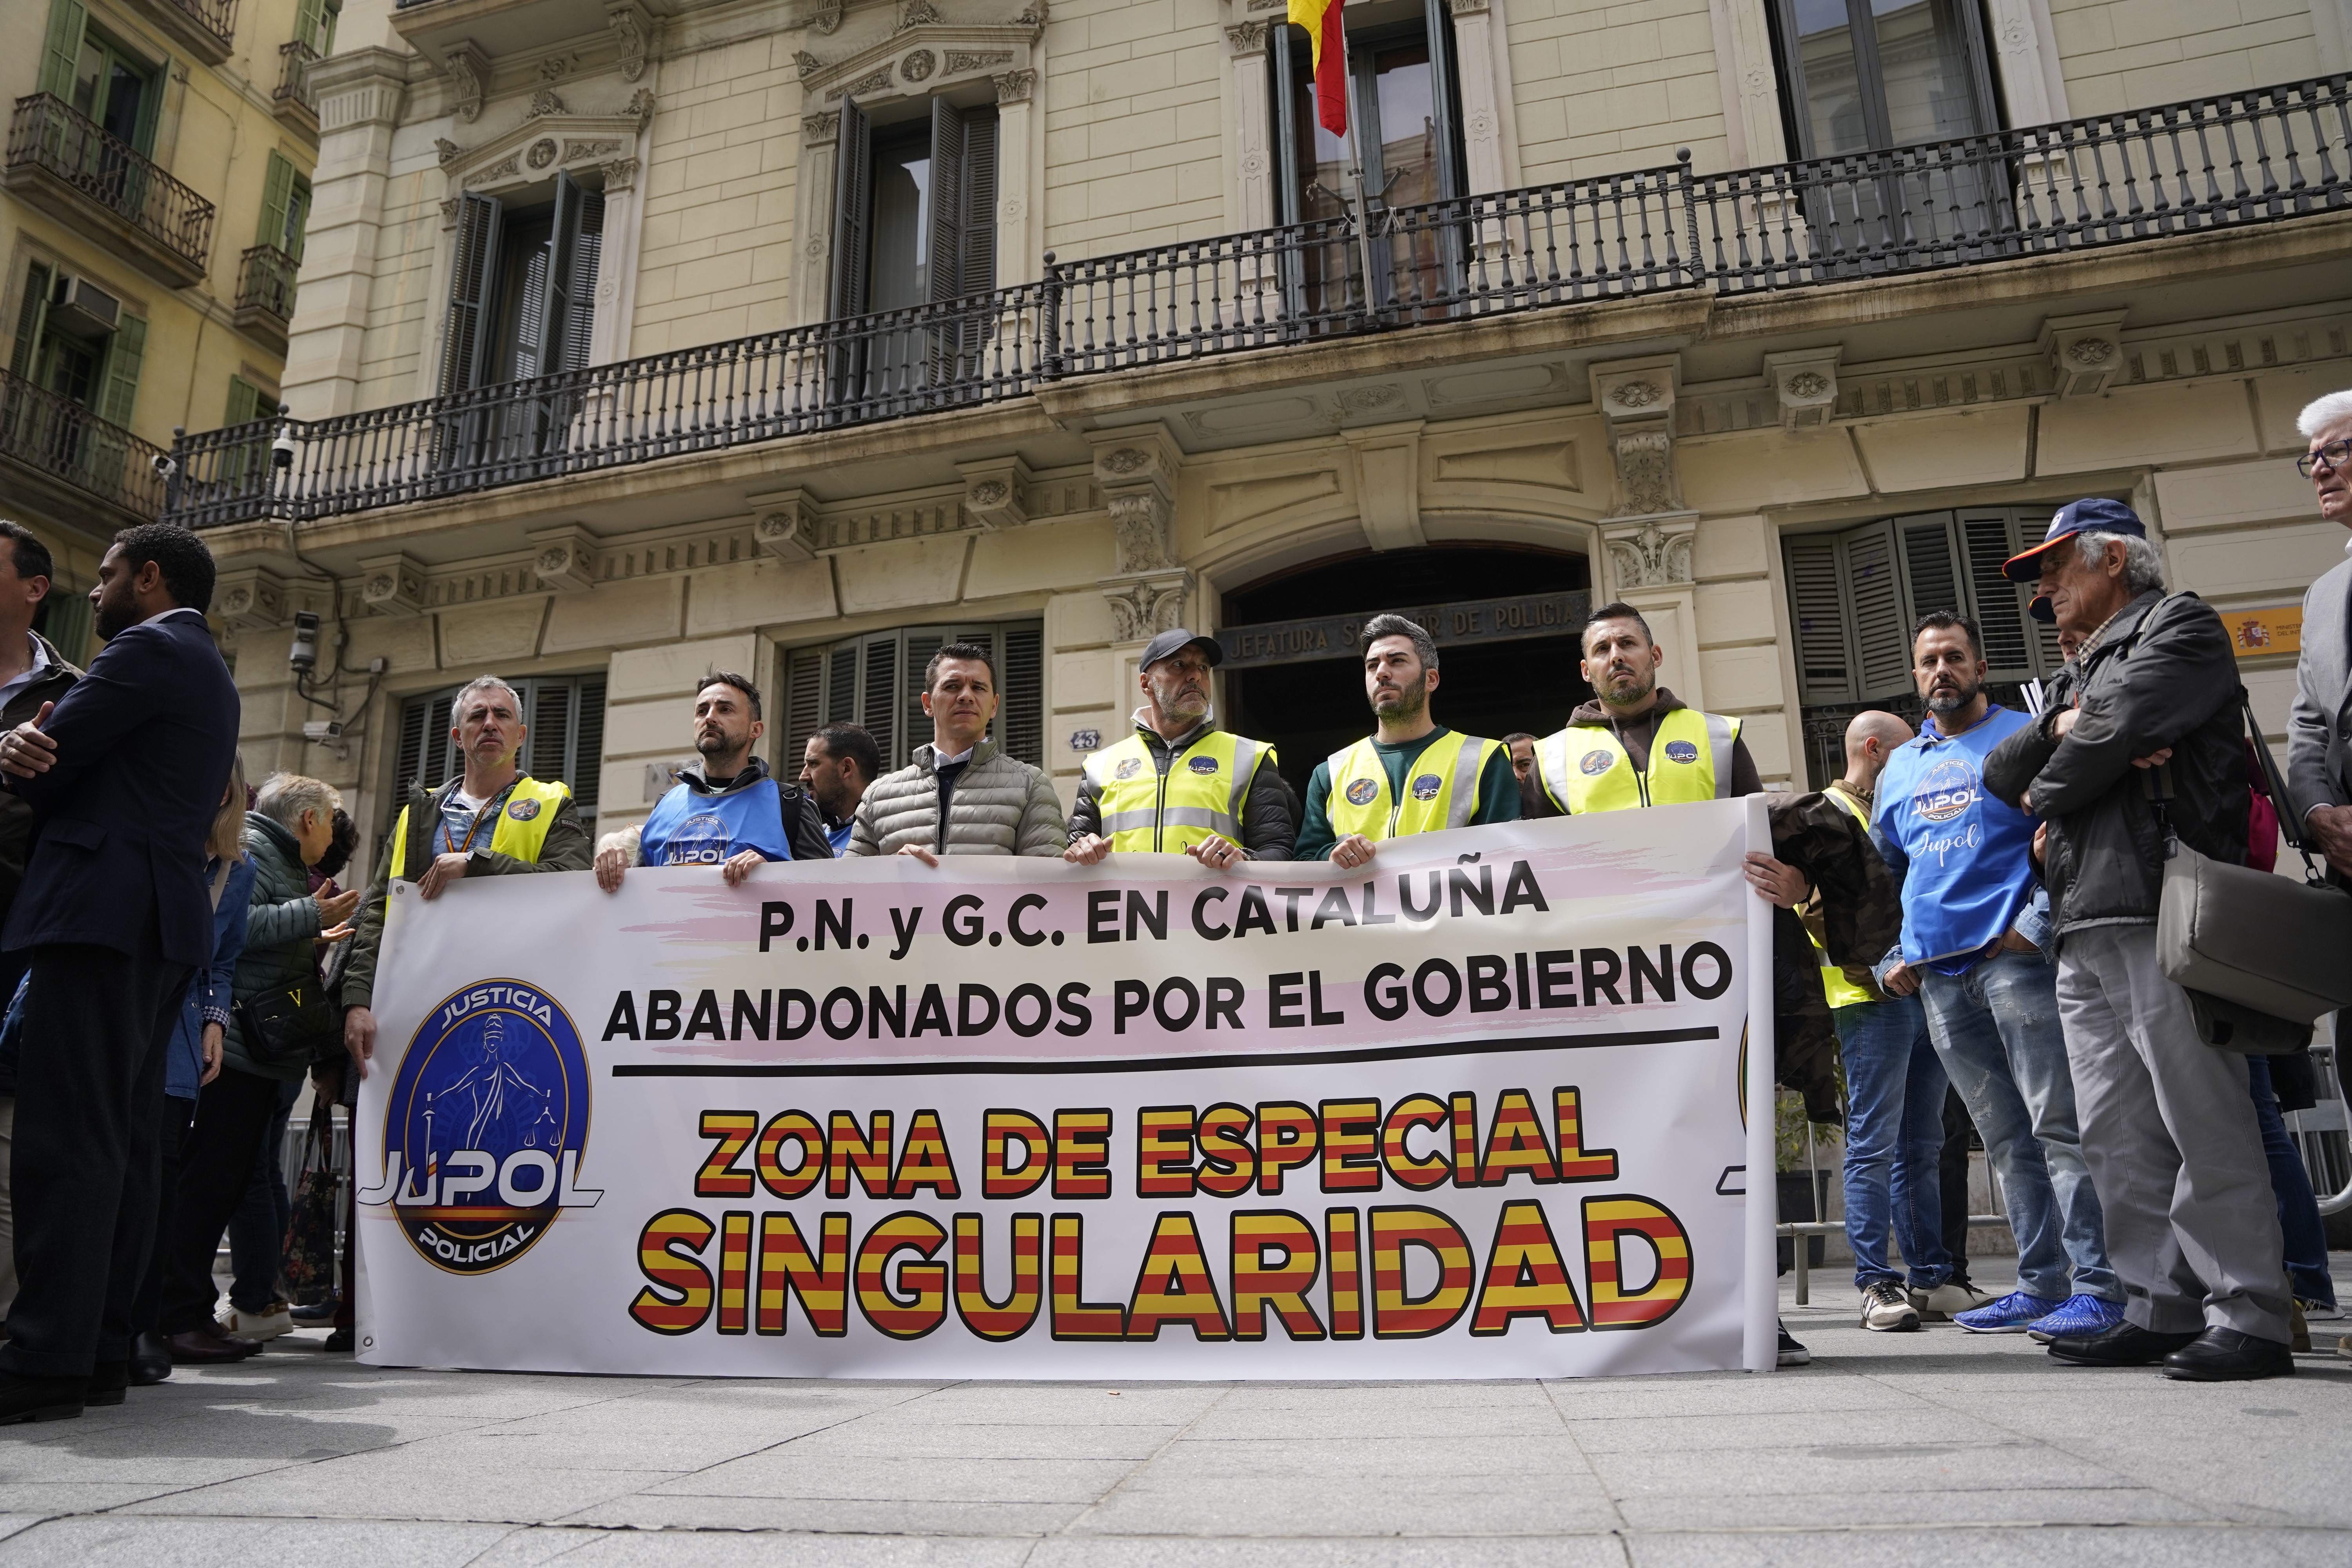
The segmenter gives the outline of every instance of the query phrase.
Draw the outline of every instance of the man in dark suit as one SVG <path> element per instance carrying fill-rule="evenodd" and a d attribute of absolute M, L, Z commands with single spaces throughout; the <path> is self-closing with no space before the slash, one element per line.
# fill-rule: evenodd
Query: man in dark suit
<path fill-rule="evenodd" d="M 159 1125 L 165 1056 L 186 982 L 210 956 L 212 913 L 203 872 L 205 839 L 226 786 L 238 731 L 239 699 L 205 620 L 215 577 L 209 550 L 187 530 L 151 523 L 120 532 L 103 560 L 93 598 L 97 633 L 107 644 L 79 683 L 33 721 L 0 736 L 0 785 L 35 807 L 38 835 L 0 946 L 32 953 L 17 1087 L 17 1134 L 13 1158 L 19 1289 L 0 1351 L 0 1423 L 79 1415 L 87 1403 L 121 1404 L 128 1380 L 130 1311 L 155 1223 Z"/>

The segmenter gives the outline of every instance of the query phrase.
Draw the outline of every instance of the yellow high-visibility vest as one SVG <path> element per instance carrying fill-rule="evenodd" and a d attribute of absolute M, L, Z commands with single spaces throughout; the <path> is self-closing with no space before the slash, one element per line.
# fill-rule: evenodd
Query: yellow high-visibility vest
<path fill-rule="evenodd" d="M 1539 742 L 1536 749 L 1538 782 L 1559 809 L 1577 815 L 1727 797 L 1731 781 L 1733 747 L 1739 730 L 1739 721 L 1685 708 L 1671 710 L 1659 719 L 1651 744 L 1647 770 L 1636 770 L 1624 745 L 1607 724 L 1572 724 Z"/>
<path fill-rule="evenodd" d="M 1402 799 L 1392 798 L 1388 774 L 1370 737 L 1331 755 L 1327 763 L 1330 792 L 1324 805 L 1335 837 L 1357 835 L 1375 841 L 1470 825 L 1481 806 L 1480 782 L 1488 759 L 1504 749 L 1498 742 L 1449 732 L 1424 750 L 1412 765 Z"/>
<path fill-rule="evenodd" d="M 1820 956 L 1823 984 L 1828 1005 L 1832 1008 L 1880 1001 L 1880 997 L 1848 980 L 1842 969 L 1832 963 L 1825 951 L 1816 943 L 1816 950 Z M 1868 827 L 1870 818 L 1859 803 L 1837 789 L 1830 789 L 1823 793 Z"/>
<path fill-rule="evenodd" d="M 1116 853 L 1183 853 L 1213 834 L 1239 844 L 1244 799 L 1259 767 L 1277 762 L 1274 746 L 1213 729 L 1171 755 L 1166 773 L 1159 772 L 1148 742 L 1137 732 L 1088 756 L 1083 773 L 1095 790 L 1102 834 Z"/>
<path fill-rule="evenodd" d="M 526 862 L 536 863 L 559 805 L 572 796 L 568 786 L 561 783 L 541 783 L 525 776 L 518 781 L 499 811 L 488 849 Z M 396 879 L 404 876 L 409 828 L 409 807 L 404 806 L 394 827 L 389 876 Z"/>

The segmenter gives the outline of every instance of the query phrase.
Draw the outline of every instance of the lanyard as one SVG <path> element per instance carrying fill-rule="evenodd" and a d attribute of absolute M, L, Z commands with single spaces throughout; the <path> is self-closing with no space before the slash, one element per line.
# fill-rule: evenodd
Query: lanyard
<path fill-rule="evenodd" d="M 511 792 L 511 785 L 484 805 L 475 815 L 463 843 L 457 843 L 450 830 L 446 813 L 441 815 L 439 826 L 446 853 L 470 853 L 470 847 L 484 823 L 496 817 L 499 801 Z"/>

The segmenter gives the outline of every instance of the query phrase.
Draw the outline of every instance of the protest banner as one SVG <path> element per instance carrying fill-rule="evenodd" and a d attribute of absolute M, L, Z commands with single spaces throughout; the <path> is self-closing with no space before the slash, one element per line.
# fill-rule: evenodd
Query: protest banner
<path fill-rule="evenodd" d="M 1741 854 L 1769 841 L 1758 799 L 1465 829 L 1383 843 L 1370 867 L 1268 863 L 1213 873 L 1181 857 L 1114 856 L 1095 868 L 1017 859 L 877 859 L 767 866 L 733 889 L 710 868 L 636 869 L 609 896 L 585 874 L 462 880 L 430 905 L 395 883 L 376 996 L 378 1053 L 357 1107 L 360 1360 L 375 1364 L 681 1374 L 1070 1378 L 1378 1378 L 1549 1376 L 1772 1364 L 1772 1183 L 1745 1176 L 1770 1167 L 1769 912 L 1742 880 Z"/>

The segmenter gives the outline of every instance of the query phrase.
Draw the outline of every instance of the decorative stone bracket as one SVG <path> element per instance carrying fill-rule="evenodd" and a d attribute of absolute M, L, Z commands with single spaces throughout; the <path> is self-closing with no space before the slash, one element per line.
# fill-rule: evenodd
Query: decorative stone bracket
<path fill-rule="evenodd" d="M 530 536 L 538 552 L 532 568 L 541 586 L 558 593 L 587 590 L 595 584 L 598 553 L 595 539 L 584 529 L 575 524 L 532 532 Z"/>
<path fill-rule="evenodd" d="M 425 612 L 425 575 L 422 565 L 404 553 L 362 560 L 361 601 L 371 612 L 397 616 L 413 616 Z"/>
<path fill-rule="evenodd" d="M 1678 358 L 1672 355 L 1591 366 L 1593 402 L 1606 418 L 1618 483 L 1618 502 L 1612 516 L 1644 517 L 1682 510 L 1673 450 L 1673 412 L 1677 392 Z"/>
<path fill-rule="evenodd" d="M 608 26 L 618 50 L 620 74 L 625 81 L 634 83 L 641 79 L 656 47 L 659 23 L 635 0 L 622 0 L 607 6 Z"/>
<path fill-rule="evenodd" d="M 283 625 L 289 611 L 284 584 L 274 574 L 258 568 L 221 574 L 212 606 L 212 616 L 225 626 L 248 630 L 268 630 Z"/>
<path fill-rule="evenodd" d="M 1621 591 L 1688 584 L 1693 582 L 1692 554 L 1697 519 L 1695 512 L 1668 517 L 1651 517 L 1628 525 L 1603 525 L 1602 535 L 1616 588 Z"/>
<path fill-rule="evenodd" d="M 1100 584 L 1113 614 L 1113 641 L 1120 643 L 1138 643 L 1183 624 L 1185 604 L 1193 583 L 1192 573 L 1180 570 L 1129 577 L 1105 579 Z"/>
<path fill-rule="evenodd" d="M 2092 396 L 2105 392 L 2125 363 L 2120 331 L 2126 312 L 2116 310 L 2046 320 L 2038 341 L 2052 367 L 2059 397 Z"/>
<path fill-rule="evenodd" d="M 754 514 L 753 533 L 761 549 L 780 559 L 795 562 L 814 559 L 818 543 L 817 522 L 814 506 L 803 489 L 795 489 L 749 497 Z"/>
<path fill-rule="evenodd" d="M 1013 456 L 955 464 L 966 485 L 962 506 L 973 524 L 984 529 L 1002 529 L 1020 526 L 1030 521 L 1027 506 L 1031 475 L 1023 458 Z"/>
<path fill-rule="evenodd" d="M 1114 526 L 1115 574 L 1100 584 L 1113 612 L 1115 641 L 1139 642 L 1181 623 L 1193 578 L 1178 564 L 1171 534 L 1176 473 L 1183 454 L 1163 426 L 1157 425 L 1093 432 L 1095 480 Z"/>
<path fill-rule="evenodd" d="M 1833 416 L 1838 396 L 1837 371 L 1842 347 L 1832 346 L 1766 354 L 1762 363 L 1778 398 L 1782 426 L 1794 432 L 1825 427 Z"/>

